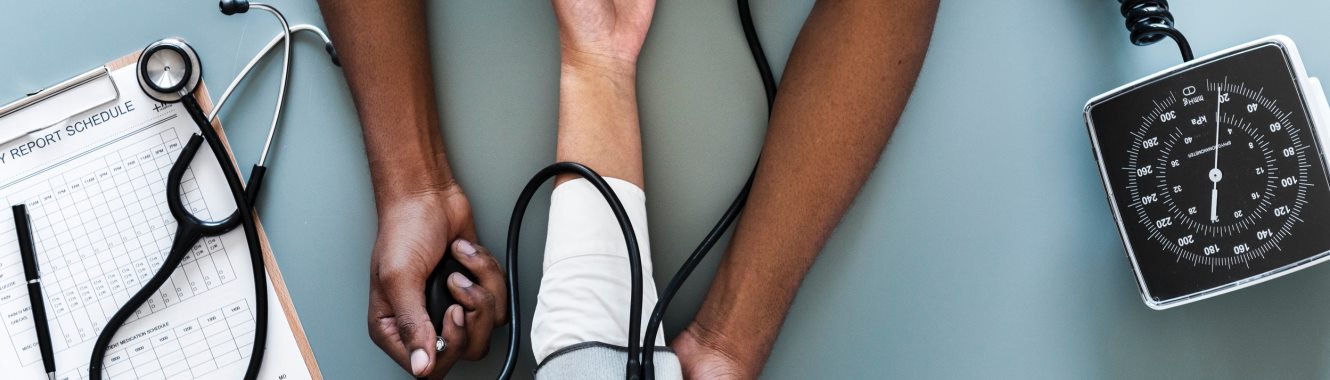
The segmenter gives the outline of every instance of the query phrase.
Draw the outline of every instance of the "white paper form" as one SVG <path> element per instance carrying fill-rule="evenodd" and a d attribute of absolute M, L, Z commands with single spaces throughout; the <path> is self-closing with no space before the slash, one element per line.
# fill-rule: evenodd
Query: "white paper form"
<path fill-rule="evenodd" d="M 199 130 L 181 104 L 160 104 L 139 91 L 133 65 L 111 72 L 121 98 L 32 134 L 0 146 L 0 204 L 26 203 L 31 217 L 55 353 L 58 379 L 86 379 L 92 346 L 106 321 L 153 275 L 167 254 L 177 225 L 166 206 L 165 191 L 168 171 L 187 139 Z M 199 242 L 167 282 L 116 335 L 105 359 L 106 379 L 240 378 L 245 371 L 254 339 L 255 311 L 250 256 L 242 228 Z M 12 217 L 0 216 L 0 378 L 45 379 Z M 206 145 L 200 149 L 182 183 L 183 198 L 194 214 L 214 221 L 230 214 L 236 208 L 217 161 Z M 308 379 L 310 375 L 270 280 L 268 288 L 269 328 L 261 379 Z"/>

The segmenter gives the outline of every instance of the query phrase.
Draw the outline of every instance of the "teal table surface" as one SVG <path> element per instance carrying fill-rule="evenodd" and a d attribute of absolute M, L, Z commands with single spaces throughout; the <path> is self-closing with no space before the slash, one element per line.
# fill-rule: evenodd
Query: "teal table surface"
<path fill-rule="evenodd" d="M 851 378 L 1330 378 L 1330 303 L 1317 295 L 1330 288 L 1330 266 L 1317 267 L 1249 289 L 1169 311 L 1151 311 L 1142 304 L 1108 209 L 1080 111 L 1089 97 L 1180 62 L 1171 42 L 1142 48 L 1130 45 L 1115 0 L 952 0 L 943 2 L 924 68 L 909 105 L 878 166 L 804 283 L 763 375 L 775 379 Z M 377 223 L 358 121 L 342 73 L 324 58 L 321 44 L 302 38 L 296 43 L 291 95 L 260 212 L 288 287 L 324 374 L 331 379 L 409 378 L 370 342 L 366 330 L 367 266 Z M 656 280 L 661 286 L 720 214 L 756 158 L 766 116 L 762 92 L 731 1 L 660 1 L 640 65 L 639 86 Z M 482 243 L 500 252 L 516 193 L 534 171 L 553 160 L 557 111 L 558 55 L 555 20 L 547 1 L 434 1 L 429 12 L 436 89 L 450 159 L 475 208 Z M 183 36 L 199 50 L 215 94 L 277 30 L 267 15 L 221 16 L 214 1 L 57 1 L 12 2 L 0 15 L 0 99 L 11 99 L 140 48 L 161 36 Z M 1180 26 L 1200 55 L 1268 35 L 1286 34 L 1298 42 L 1310 74 L 1330 75 L 1330 1 L 1183 1 L 1172 4 Z M 259 155 L 280 67 L 269 61 L 222 116 L 243 167 Z M 812 0 L 767 1 L 753 2 L 757 27 L 779 73 Z M 523 240 L 524 321 L 534 306 L 547 190 L 533 204 Z M 671 337 L 697 310 L 717 261 L 714 253 L 683 290 L 665 322 Z M 454 369 L 455 378 L 485 378 L 498 371 L 506 332 L 497 332 L 489 358 Z M 323 24 L 314 1 L 278 1 L 293 22 Z M 534 363 L 526 346 L 520 374 L 528 374 Z"/>

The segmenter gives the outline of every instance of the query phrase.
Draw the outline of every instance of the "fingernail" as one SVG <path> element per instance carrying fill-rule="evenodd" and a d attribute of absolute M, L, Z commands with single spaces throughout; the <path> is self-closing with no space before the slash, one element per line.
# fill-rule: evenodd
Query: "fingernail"
<path fill-rule="evenodd" d="M 468 256 L 474 256 L 477 252 L 474 246 L 468 241 L 463 239 L 459 239 L 456 244 L 458 251 Z"/>
<path fill-rule="evenodd" d="M 457 326 L 464 326 L 465 322 L 464 313 L 460 309 L 462 308 L 458 305 L 454 305 L 449 308 L 455 308 L 459 310 L 455 311 L 452 311 L 453 318 L 454 322 Z"/>
<path fill-rule="evenodd" d="M 460 273 L 453 273 L 450 277 L 454 284 L 462 288 L 467 288 L 472 286 L 473 282 Z"/>
<path fill-rule="evenodd" d="M 424 376 L 425 367 L 428 365 L 428 354 L 422 349 L 417 349 L 412 352 L 411 357 L 412 372 L 419 376 Z"/>

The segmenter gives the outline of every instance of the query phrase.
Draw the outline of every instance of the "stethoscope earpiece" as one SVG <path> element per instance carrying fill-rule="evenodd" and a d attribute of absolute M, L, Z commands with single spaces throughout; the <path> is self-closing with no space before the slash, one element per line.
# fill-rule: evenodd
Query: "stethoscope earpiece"
<path fill-rule="evenodd" d="M 138 71 L 138 80 L 143 91 L 152 98 L 161 102 L 170 103 L 178 101 L 192 93 L 201 81 L 201 63 L 195 50 L 182 40 L 175 38 L 167 38 L 155 42 L 145 47 L 139 58 Z"/>

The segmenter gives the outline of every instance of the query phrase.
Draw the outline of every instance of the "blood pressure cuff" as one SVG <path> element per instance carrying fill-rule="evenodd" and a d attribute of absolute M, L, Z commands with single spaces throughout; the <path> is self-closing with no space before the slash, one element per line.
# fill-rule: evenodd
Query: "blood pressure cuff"
<path fill-rule="evenodd" d="M 561 380 L 565 379 L 592 380 L 620 380 L 624 378 L 627 352 L 625 347 L 596 342 L 587 342 L 565 347 L 549 355 L 536 369 L 535 380 Z M 676 356 L 669 348 L 658 346 L 654 352 L 655 379 L 672 380 L 682 379 L 681 368 Z"/>
<path fill-rule="evenodd" d="M 631 275 L 627 250 L 622 232 L 610 208 L 599 192 L 586 179 L 576 179 L 559 184 L 552 193 L 541 283 L 531 329 L 532 348 L 537 362 L 542 363 L 537 378 L 596 378 L 603 368 L 608 378 L 623 378 L 624 369 L 630 317 Z M 605 178 L 621 201 L 638 238 L 643 272 L 643 288 L 641 325 L 645 326 L 658 298 L 652 272 L 644 191 L 633 184 L 616 178 Z M 657 371 L 661 378 L 679 378 L 678 362 L 672 353 L 657 351 Z M 664 347 L 663 333 L 645 342 Z"/>

